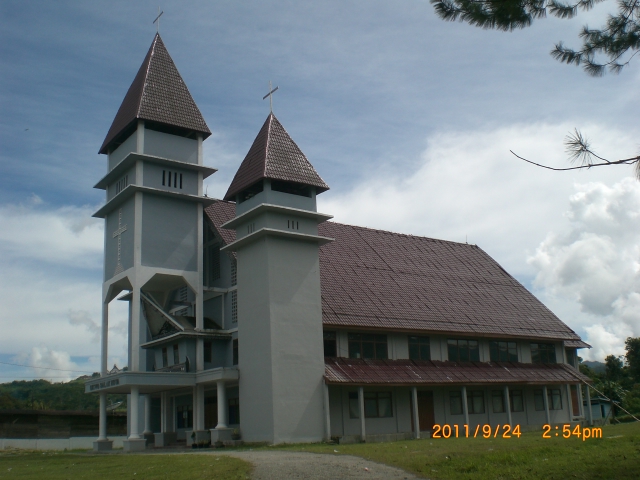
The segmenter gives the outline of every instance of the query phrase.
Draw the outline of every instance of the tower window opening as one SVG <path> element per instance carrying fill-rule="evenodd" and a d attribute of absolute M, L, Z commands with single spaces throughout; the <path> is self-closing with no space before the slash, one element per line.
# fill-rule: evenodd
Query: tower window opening
<path fill-rule="evenodd" d="M 238 194 L 238 203 L 241 203 L 253 197 L 259 193 L 263 191 L 264 187 L 263 186 L 263 182 L 259 181 Z"/>
<path fill-rule="evenodd" d="M 116 194 L 119 194 L 127 185 L 128 187 L 128 175 L 126 175 L 120 179 L 116 184 Z"/>
<path fill-rule="evenodd" d="M 178 183 L 177 182 L 177 172 L 174 172 L 174 187 L 177 187 Z"/>
<path fill-rule="evenodd" d="M 288 228 L 298 230 L 299 228 L 299 222 L 297 221 L 292 220 L 288 220 Z"/>
<path fill-rule="evenodd" d="M 172 172 L 168 172 L 168 186 L 171 187 Z"/>
<path fill-rule="evenodd" d="M 255 230 L 255 223 L 251 222 L 247 227 L 247 233 L 250 234 L 254 232 Z"/>
<path fill-rule="evenodd" d="M 180 178 L 180 182 L 178 183 L 180 183 L 179 188 L 181 189 L 183 188 L 183 184 L 182 179 L 183 181 L 183 176 L 181 173 L 179 177 Z"/>
<path fill-rule="evenodd" d="M 271 183 L 271 190 L 281 192 L 311 198 L 311 187 L 297 183 L 284 181 L 272 180 Z"/>
<path fill-rule="evenodd" d="M 166 170 L 163 170 L 162 175 L 162 185 L 165 186 L 166 184 Z"/>

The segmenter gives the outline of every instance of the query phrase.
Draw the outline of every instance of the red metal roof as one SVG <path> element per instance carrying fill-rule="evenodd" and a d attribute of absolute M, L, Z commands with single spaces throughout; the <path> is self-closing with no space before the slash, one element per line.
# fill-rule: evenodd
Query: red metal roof
<path fill-rule="evenodd" d="M 518 384 L 558 384 L 592 382 L 588 378 L 572 367 L 565 364 L 540 364 L 472 362 L 464 363 L 433 361 L 393 360 L 373 360 L 342 358 L 325 358 L 325 381 L 330 384 L 377 385 L 431 385 Z"/>
<path fill-rule="evenodd" d="M 453 334 L 459 336 L 507 337 L 577 341 L 581 338 L 478 246 L 371 229 L 332 222 L 324 222 L 318 226 L 319 235 L 336 239 L 320 248 L 320 264 L 323 325 L 355 329 L 380 329 Z M 219 228 L 227 221 L 235 217 L 235 203 L 219 201 L 205 210 L 226 243 L 235 241 L 235 231 Z"/>
<path fill-rule="evenodd" d="M 209 129 L 167 50 L 160 36 L 156 34 L 149 50 L 120 107 L 98 153 L 108 153 L 108 147 L 114 141 L 137 119 L 148 120 L 171 126 L 202 133 L 206 139 L 211 133 Z"/>
<path fill-rule="evenodd" d="M 316 192 L 320 193 L 329 189 L 328 185 L 324 182 L 311 164 L 274 115 L 270 113 L 235 175 L 223 200 L 234 200 L 236 194 L 264 178 L 287 181 L 316 187 Z"/>

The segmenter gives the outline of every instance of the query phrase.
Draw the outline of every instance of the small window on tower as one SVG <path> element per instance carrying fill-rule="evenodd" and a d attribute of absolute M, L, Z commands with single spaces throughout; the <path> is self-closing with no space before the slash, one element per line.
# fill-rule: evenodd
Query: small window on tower
<path fill-rule="evenodd" d="M 232 342 L 232 351 L 233 349 L 232 364 L 234 365 L 238 365 L 239 356 L 238 343 L 238 339 L 234 339 Z"/>
<path fill-rule="evenodd" d="M 298 230 L 299 228 L 299 222 L 294 220 L 288 220 L 288 228 Z"/>

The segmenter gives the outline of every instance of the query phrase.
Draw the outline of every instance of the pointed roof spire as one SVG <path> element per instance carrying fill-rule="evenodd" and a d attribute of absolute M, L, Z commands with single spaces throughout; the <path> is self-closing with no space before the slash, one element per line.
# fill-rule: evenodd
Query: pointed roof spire
<path fill-rule="evenodd" d="M 147 120 L 190 131 L 194 131 L 204 134 L 204 138 L 208 137 L 211 133 L 191 95 L 168 52 L 159 34 L 156 34 L 148 52 L 120 107 L 101 147 L 99 153 L 108 153 L 108 147 L 138 119 Z"/>
<path fill-rule="evenodd" d="M 234 200 L 236 194 L 264 178 L 286 181 L 316 187 L 317 193 L 322 193 L 330 188 L 322 179 L 297 145 L 291 138 L 274 114 L 270 113 L 254 141 L 250 149 L 238 170 L 223 200 Z"/>

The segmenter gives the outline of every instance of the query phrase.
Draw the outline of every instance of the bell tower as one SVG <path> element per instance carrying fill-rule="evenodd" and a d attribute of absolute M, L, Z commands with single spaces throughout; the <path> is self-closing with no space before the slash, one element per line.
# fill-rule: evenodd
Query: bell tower
<path fill-rule="evenodd" d="M 129 291 L 128 299 L 130 303 L 128 365 L 129 372 L 145 372 L 153 370 L 153 356 L 140 346 L 149 340 L 150 326 L 144 316 L 145 307 L 161 310 L 169 303 L 171 293 L 181 288 L 187 290 L 192 301 L 191 313 L 195 318 L 196 330 L 203 328 L 203 273 L 202 250 L 203 208 L 213 202 L 203 196 L 203 179 L 217 171 L 203 165 L 202 143 L 211 133 L 159 35 L 156 34 L 149 50 L 120 107 L 99 151 L 107 156 L 107 174 L 94 186 L 106 192 L 106 202 L 93 216 L 105 219 L 101 376 L 107 376 L 108 304 L 123 291 Z M 141 435 L 141 385 L 132 380 L 130 387 L 129 418 L 129 439 L 124 449 L 145 448 Z M 100 393 L 100 435 L 97 443 L 106 442 L 106 393 Z M 203 369 L 203 341 L 198 339 L 194 365 L 196 371 Z M 146 406 L 149 410 L 149 397 L 145 395 Z"/>
<path fill-rule="evenodd" d="M 236 230 L 236 241 L 223 248 L 237 254 L 239 381 L 241 430 L 246 441 L 278 443 L 322 440 L 324 436 L 324 393 L 323 384 L 324 366 L 319 259 L 319 246 L 333 240 L 318 235 L 318 224 L 332 217 L 316 211 L 316 195 L 330 189 L 272 113 L 266 120 L 235 176 L 224 199 L 236 201 L 236 217 L 222 227 Z"/>

